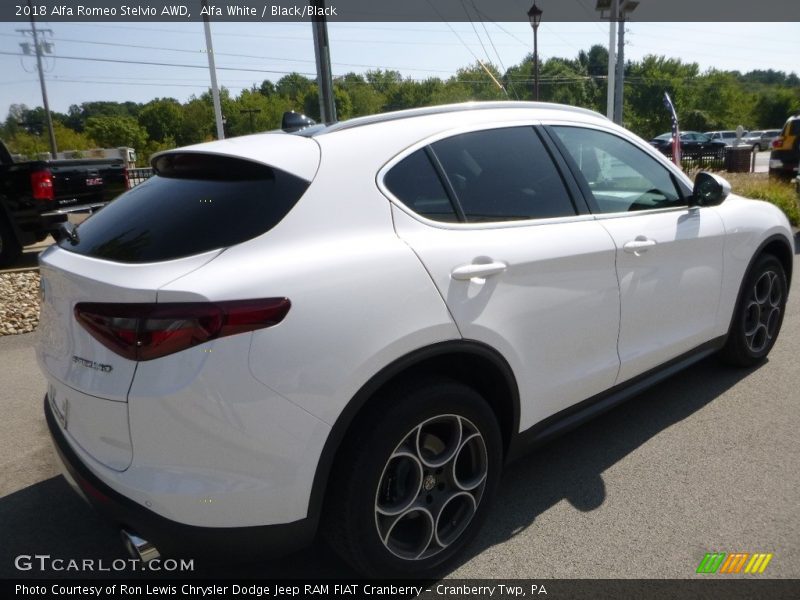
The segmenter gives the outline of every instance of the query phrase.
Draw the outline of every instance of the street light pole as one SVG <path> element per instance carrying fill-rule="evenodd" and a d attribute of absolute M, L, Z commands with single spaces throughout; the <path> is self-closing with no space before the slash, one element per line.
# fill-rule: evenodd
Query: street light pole
<path fill-rule="evenodd" d="M 533 58 L 534 62 L 534 100 L 539 101 L 539 68 L 538 45 L 538 27 L 540 23 L 543 11 L 538 7 L 534 0 L 534 3 L 527 13 L 529 18 L 530 23 L 533 30 L 534 50 Z"/>

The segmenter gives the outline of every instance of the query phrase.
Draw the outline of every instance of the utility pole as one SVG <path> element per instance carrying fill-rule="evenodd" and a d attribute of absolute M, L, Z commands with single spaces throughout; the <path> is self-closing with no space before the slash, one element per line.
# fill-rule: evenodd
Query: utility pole
<path fill-rule="evenodd" d="M 34 49 L 37 61 L 37 66 L 40 82 L 44 108 L 49 137 L 51 153 L 51 157 L 55 160 L 57 153 L 57 147 L 47 93 L 42 62 L 42 52 L 52 53 L 52 44 L 45 42 L 39 43 L 33 14 L 32 1 L 28 0 L 28 5 L 30 12 L 31 30 L 16 30 L 19 32 L 32 35 Z M 28 54 L 28 44 L 22 44 L 23 51 Z M 52 30 L 46 29 L 43 32 L 49 32 L 52 36 Z"/>
<path fill-rule="evenodd" d="M 623 98 L 624 88 L 624 46 L 625 24 L 625 12 L 620 10 L 618 32 L 618 44 L 616 62 L 615 89 L 614 98 L 614 122 L 619 125 L 622 125 Z"/>
<path fill-rule="evenodd" d="M 607 118 L 613 120 L 614 118 L 614 98 L 615 82 L 616 60 L 615 46 L 616 30 L 616 23 L 618 8 L 618 0 L 612 0 L 611 9 L 611 13 L 609 21 L 609 35 L 607 89 Z"/>
<path fill-rule="evenodd" d="M 203 17 L 206 44 L 212 91 L 212 95 L 217 133 L 217 137 L 220 141 L 225 138 L 224 129 L 224 122 L 222 114 L 220 98 L 216 75 L 215 61 L 209 20 L 207 9 Z M 203 0 L 202 4 L 205 9 L 208 5 L 208 0 Z"/>
<path fill-rule="evenodd" d="M 601 14 L 600 19 L 610 19 L 609 46 L 607 108 L 607 118 L 613 118 L 614 122 L 621 125 L 622 121 L 624 78 L 624 47 L 625 19 L 639 4 L 639 0 L 597 0 L 596 8 Z M 614 54 L 614 39 L 618 22 L 618 43 L 616 61 Z"/>
<path fill-rule="evenodd" d="M 319 95 L 320 117 L 323 123 L 332 123 L 337 120 L 332 83 L 332 79 L 329 44 L 324 0 L 309 0 L 309 5 L 314 11 L 312 23 Z"/>

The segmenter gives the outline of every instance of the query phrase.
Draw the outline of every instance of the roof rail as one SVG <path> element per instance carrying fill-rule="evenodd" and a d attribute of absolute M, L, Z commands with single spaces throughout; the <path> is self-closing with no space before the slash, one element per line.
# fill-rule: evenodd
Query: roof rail
<path fill-rule="evenodd" d="M 355 118 L 333 124 L 318 133 L 330 133 L 376 123 L 392 121 L 414 117 L 449 113 L 467 110 L 514 109 L 546 109 L 566 111 L 606 118 L 605 116 L 589 109 L 556 103 L 515 101 L 490 101 L 486 102 L 469 102 L 416 108 L 377 114 Z"/>

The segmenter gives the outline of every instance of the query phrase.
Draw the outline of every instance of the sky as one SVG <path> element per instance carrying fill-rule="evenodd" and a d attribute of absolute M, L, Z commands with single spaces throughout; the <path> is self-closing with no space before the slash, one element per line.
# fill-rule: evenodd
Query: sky
<path fill-rule="evenodd" d="M 52 111 L 66 112 L 71 104 L 100 100 L 146 102 L 156 97 L 174 97 L 182 102 L 209 89 L 209 76 L 202 23 L 40 23 L 36 27 L 53 30 L 46 39 L 54 44 L 52 56 L 45 59 L 47 90 Z M 476 62 L 476 58 L 494 63 L 501 70 L 518 63 L 532 50 L 532 31 L 529 23 L 433 23 L 328 23 L 333 76 L 379 68 L 399 70 L 405 77 L 423 79 L 434 75 L 446 79 L 458 69 Z M 651 53 L 698 63 L 702 72 L 710 68 L 732 70 L 772 69 L 800 73 L 800 23 L 639 23 L 633 20 L 626 23 L 625 59 L 637 60 Z M 211 23 L 218 81 L 235 95 L 265 79 L 276 81 L 293 70 L 315 78 L 314 54 L 310 23 Z M 25 36 L 15 30 L 25 26 L 3 21 L 0 25 L 0 121 L 6 118 L 10 104 L 43 105 L 34 56 L 17 56 Z M 541 60 L 556 56 L 571 58 L 595 44 L 609 45 L 608 22 L 549 23 L 544 18 L 537 35 Z M 145 66 L 134 61 L 164 64 Z"/>

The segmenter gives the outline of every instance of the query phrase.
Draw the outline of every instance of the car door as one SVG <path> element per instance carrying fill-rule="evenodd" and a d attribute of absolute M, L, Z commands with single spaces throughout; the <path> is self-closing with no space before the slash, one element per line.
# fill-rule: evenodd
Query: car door
<path fill-rule="evenodd" d="M 560 143 L 581 182 L 588 200 L 600 223 L 615 241 L 621 300 L 621 321 L 618 347 L 621 365 L 617 383 L 623 382 L 696 348 L 712 338 L 722 281 L 724 230 L 723 222 L 714 208 L 688 208 L 689 189 L 674 173 L 648 152 L 615 132 L 593 128 L 556 125 L 548 130 Z M 600 167 L 587 169 L 581 158 L 589 154 Z"/>
<path fill-rule="evenodd" d="M 615 248 L 611 238 L 588 212 L 573 181 L 568 185 L 533 126 L 483 129 L 452 135 L 408 151 L 386 166 L 379 177 L 380 186 L 394 202 L 392 208 L 396 230 L 419 257 L 435 283 L 463 337 L 481 342 L 500 352 L 515 372 L 521 396 L 520 429 L 525 429 L 544 418 L 614 385 L 619 365 L 616 347 L 619 324 L 619 294 L 614 264 Z"/>

